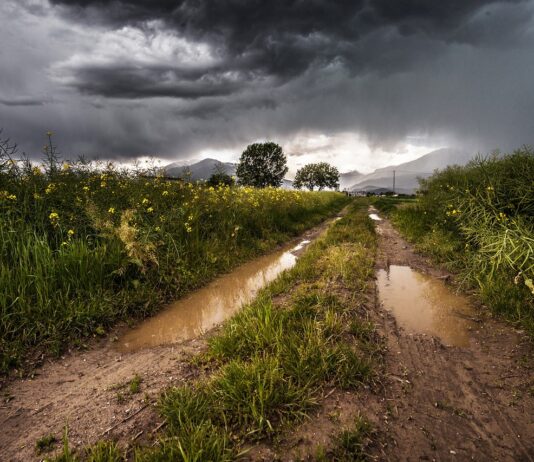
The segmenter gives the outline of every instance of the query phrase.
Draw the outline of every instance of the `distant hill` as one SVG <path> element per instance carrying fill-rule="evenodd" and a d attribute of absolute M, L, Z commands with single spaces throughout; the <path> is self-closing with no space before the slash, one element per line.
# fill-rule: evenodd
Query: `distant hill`
<path fill-rule="evenodd" d="M 233 163 L 225 163 L 215 159 L 207 158 L 189 165 L 185 165 L 178 163 L 172 163 L 163 168 L 169 177 L 182 178 L 187 178 L 193 181 L 208 180 L 214 172 L 221 171 L 231 176 L 235 176 L 236 172 L 237 164 Z M 293 181 L 288 179 L 284 179 L 280 188 L 287 189 L 293 189 Z"/>
<path fill-rule="evenodd" d="M 347 188 L 356 183 L 363 175 L 362 173 L 356 170 L 355 170 L 343 173 L 340 174 L 339 183 L 340 181 L 340 188 L 341 190 Z"/>
<path fill-rule="evenodd" d="M 425 178 L 431 176 L 435 169 L 442 169 L 450 165 L 464 165 L 472 158 L 467 152 L 455 149 L 443 148 L 429 153 L 415 160 L 394 166 L 390 166 L 378 169 L 370 174 L 361 176 L 358 180 L 347 189 L 354 191 L 369 191 L 384 188 L 391 190 L 393 186 L 393 171 L 395 171 L 395 190 L 399 193 L 413 193 L 418 189 L 419 185 L 417 178 L 420 177 Z"/>
<path fill-rule="evenodd" d="M 222 171 L 233 177 L 236 172 L 237 164 L 231 163 L 225 163 L 215 159 L 207 158 L 190 165 L 181 165 L 177 163 L 171 163 L 164 168 L 168 176 L 173 177 L 178 177 L 183 178 L 187 176 L 189 178 L 193 181 L 206 180 L 214 173 L 218 171 Z"/>
<path fill-rule="evenodd" d="M 388 187 L 383 187 L 372 185 L 368 185 L 363 188 L 350 189 L 354 192 L 363 192 L 368 193 L 377 194 L 392 193 L 392 184 Z M 396 186 L 395 191 L 398 194 L 405 194 L 409 195 L 415 192 L 411 189 L 397 188 Z"/>

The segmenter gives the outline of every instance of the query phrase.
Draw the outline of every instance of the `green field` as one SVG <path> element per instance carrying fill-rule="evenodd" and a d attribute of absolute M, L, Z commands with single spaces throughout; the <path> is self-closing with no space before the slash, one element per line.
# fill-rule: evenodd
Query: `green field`
<path fill-rule="evenodd" d="M 181 296 L 241 262 L 268 251 L 278 244 L 320 222 L 347 204 L 347 197 L 335 192 L 311 193 L 268 188 L 214 187 L 168 180 L 153 171 L 121 171 L 110 164 L 98 169 L 82 164 L 50 163 L 45 169 L 6 160 L 0 163 L 0 370 L 4 371 L 18 364 L 28 351 L 37 348 L 58 353 L 66 344 L 83 345 L 89 335 L 102 335 L 117 320 L 146 316 L 158 309 L 163 303 Z"/>

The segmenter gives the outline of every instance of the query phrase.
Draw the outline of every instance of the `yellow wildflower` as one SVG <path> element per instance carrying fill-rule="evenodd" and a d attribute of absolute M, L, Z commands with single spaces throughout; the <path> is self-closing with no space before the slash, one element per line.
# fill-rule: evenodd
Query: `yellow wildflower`
<path fill-rule="evenodd" d="M 152 213 L 154 211 L 153 207 L 148 207 L 147 210 L 148 213 Z"/>
<path fill-rule="evenodd" d="M 114 207 L 110 207 L 108 210 L 109 215 L 110 214 L 114 214 L 115 213 L 115 209 Z"/>
<path fill-rule="evenodd" d="M 72 229 L 69 229 L 67 233 L 69 237 L 72 237 L 75 233 L 76 232 Z"/>
<path fill-rule="evenodd" d="M 49 215 L 49 219 L 51 223 L 53 226 L 57 226 L 58 224 L 59 218 L 59 214 L 56 212 L 51 212 Z"/>

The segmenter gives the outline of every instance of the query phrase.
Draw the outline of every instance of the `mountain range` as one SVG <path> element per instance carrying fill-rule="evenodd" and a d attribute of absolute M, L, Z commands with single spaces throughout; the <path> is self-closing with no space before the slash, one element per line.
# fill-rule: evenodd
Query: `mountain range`
<path fill-rule="evenodd" d="M 233 163 L 225 162 L 210 158 L 206 158 L 198 162 L 189 165 L 185 165 L 178 163 L 171 163 L 165 167 L 166 174 L 171 177 L 175 177 L 188 178 L 193 181 L 206 180 L 214 173 L 223 172 L 231 176 L 234 176 L 236 172 L 237 164 Z"/>
<path fill-rule="evenodd" d="M 339 177 L 340 189 L 341 191 L 350 187 L 362 178 L 365 175 L 360 172 L 356 170 L 355 170 L 347 172 L 343 173 L 341 173 Z"/>
<path fill-rule="evenodd" d="M 378 169 L 369 174 L 363 174 L 356 170 L 351 171 L 340 174 L 340 190 L 375 192 L 382 192 L 393 189 L 393 175 L 395 171 L 395 193 L 413 194 L 418 187 L 418 178 L 427 178 L 437 169 L 442 169 L 449 165 L 465 165 L 470 159 L 469 153 L 457 149 L 443 148 L 429 153 L 413 161 Z M 231 176 L 236 174 L 237 163 L 223 162 L 211 158 L 207 158 L 187 166 L 176 162 L 170 164 L 165 167 L 166 174 L 171 177 L 179 177 L 188 178 L 193 181 L 206 180 L 215 172 L 224 172 Z M 292 188 L 292 181 L 284 178 L 282 188 Z"/>
<path fill-rule="evenodd" d="M 356 182 L 346 188 L 347 190 L 354 191 L 380 192 L 393 189 L 393 177 L 395 174 L 395 192 L 408 194 L 412 194 L 419 188 L 418 178 L 427 178 L 437 169 L 442 169 L 450 165 L 465 165 L 471 158 L 467 152 L 456 149 L 446 148 L 433 151 L 415 160 L 401 164 L 380 168 L 369 174 L 360 176 Z"/>

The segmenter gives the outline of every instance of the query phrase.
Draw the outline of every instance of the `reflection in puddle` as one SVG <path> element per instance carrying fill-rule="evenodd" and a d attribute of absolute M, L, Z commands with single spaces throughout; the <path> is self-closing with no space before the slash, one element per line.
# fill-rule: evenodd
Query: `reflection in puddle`
<path fill-rule="evenodd" d="M 304 248 L 304 247 L 312 241 L 309 240 L 303 240 L 296 246 L 292 249 L 291 248 L 291 252 L 295 252 L 300 250 Z"/>
<path fill-rule="evenodd" d="M 373 213 L 372 213 L 368 215 L 370 216 L 369 217 L 373 220 L 378 221 L 382 221 L 382 220 L 377 214 Z"/>
<path fill-rule="evenodd" d="M 395 266 L 391 265 L 388 272 L 380 269 L 377 276 L 378 280 L 379 298 L 385 308 L 393 312 L 398 324 L 409 331 L 434 335 L 442 339 L 446 344 L 466 347 L 469 343 L 469 329 L 473 327 L 473 322 L 465 318 L 473 315 L 468 301 L 465 297 L 452 293 L 442 281 L 417 272 L 406 266 Z"/>
<path fill-rule="evenodd" d="M 188 296 L 177 301 L 154 317 L 148 319 L 137 327 L 127 332 L 118 342 L 118 350 L 125 352 L 134 351 L 144 348 L 181 341 L 193 338 L 221 323 L 233 315 L 245 304 L 251 301 L 260 289 L 273 280 L 283 271 L 295 265 L 297 257 L 293 254 L 305 247 L 311 241 L 303 240 L 296 246 L 290 249 L 282 250 L 246 263 L 230 273 L 220 277 L 211 283 Z"/>

